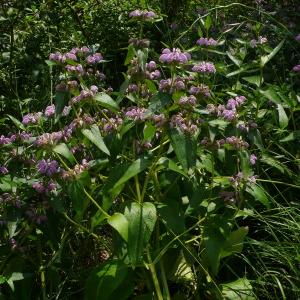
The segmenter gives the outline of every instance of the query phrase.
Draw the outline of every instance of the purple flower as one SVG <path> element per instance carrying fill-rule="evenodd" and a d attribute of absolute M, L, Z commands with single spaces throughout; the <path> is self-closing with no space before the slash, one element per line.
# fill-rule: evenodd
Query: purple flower
<path fill-rule="evenodd" d="M 129 107 L 125 113 L 125 115 L 126 117 L 134 120 L 135 121 L 143 121 L 145 120 L 147 116 L 146 115 L 146 110 L 145 108 L 135 107 Z"/>
<path fill-rule="evenodd" d="M 30 133 L 25 132 L 21 132 L 19 135 L 19 137 L 22 141 L 29 140 L 30 137 L 32 137 L 32 134 Z"/>
<path fill-rule="evenodd" d="M 139 87 L 135 84 L 129 84 L 127 89 L 127 93 L 130 93 L 137 92 L 138 88 Z"/>
<path fill-rule="evenodd" d="M 55 105 L 53 104 L 54 105 L 47 106 L 44 113 L 46 117 L 50 117 L 54 115 L 55 113 Z"/>
<path fill-rule="evenodd" d="M 43 159 L 39 161 L 38 162 L 37 167 L 39 173 L 44 175 L 51 176 L 60 172 L 60 168 L 57 161 L 56 160 L 52 160 L 48 159 L 47 160 Z"/>
<path fill-rule="evenodd" d="M 65 58 L 70 60 L 77 61 L 77 58 L 75 54 L 70 52 L 65 54 Z"/>
<path fill-rule="evenodd" d="M 196 43 L 200 46 L 216 46 L 218 44 L 217 41 L 212 38 L 206 38 L 200 37 L 202 38 L 198 39 Z"/>
<path fill-rule="evenodd" d="M 151 72 L 155 70 L 156 69 L 156 65 L 155 61 L 151 61 L 148 63 L 146 63 L 146 66 L 147 70 Z"/>
<path fill-rule="evenodd" d="M 299 34 L 295 37 L 296 41 L 300 42 L 300 34 Z"/>
<path fill-rule="evenodd" d="M 215 73 L 216 71 L 216 69 L 213 63 L 207 62 L 201 62 L 201 63 L 194 65 L 192 69 L 193 72 L 202 73 Z"/>
<path fill-rule="evenodd" d="M 195 95 L 203 95 L 205 97 L 209 97 L 211 96 L 210 92 L 209 87 L 203 84 L 198 85 L 200 86 L 191 86 L 188 92 L 190 93 L 188 94 Z"/>
<path fill-rule="evenodd" d="M 197 102 L 197 100 L 195 96 L 192 95 L 188 97 L 186 96 L 182 96 L 179 100 L 179 105 L 184 106 L 195 106 Z"/>
<path fill-rule="evenodd" d="M 63 108 L 62 115 L 63 116 L 68 116 L 71 110 L 71 106 L 66 106 Z"/>
<path fill-rule="evenodd" d="M 32 189 L 33 187 L 36 191 L 36 192 L 40 193 L 44 193 L 45 192 L 45 188 L 41 183 L 37 182 L 32 184 Z"/>
<path fill-rule="evenodd" d="M 293 68 L 294 73 L 295 72 L 300 72 L 300 64 L 295 66 Z"/>
<path fill-rule="evenodd" d="M 33 124 L 37 124 L 40 119 L 42 115 L 42 113 L 40 112 L 36 113 L 31 113 L 24 116 L 22 122 L 24 125 Z"/>
<path fill-rule="evenodd" d="M 129 17 L 134 17 L 135 18 L 143 16 L 142 15 L 142 11 L 138 10 L 135 10 L 129 13 Z"/>
<path fill-rule="evenodd" d="M 251 153 L 249 160 L 251 165 L 255 165 L 257 160 L 257 159 L 256 155 L 252 154 Z"/>
<path fill-rule="evenodd" d="M 8 169 L 4 166 L 0 166 L 0 174 L 3 174 L 4 175 L 9 173 Z"/>
<path fill-rule="evenodd" d="M 152 11 L 143 11 L 136 9 L 138 10 L 135 10 L 129 13 L 129 17 L 136 18 L 144 19 L 145 20 L 150 20 L 156 17 L 156 14 Z"/>
<path fill-rule="evenodd" d="M 181 52 L 181 50 L 177 48 L 173 48 L 172 51 L 169 49 L 167 48 L 163 50 L 161 55 L 159 59 L 161 62 L 169 64 L 173 63 L 184 64 L 188 62 L 191 58 L 190 54 L 186 52 Z"/>

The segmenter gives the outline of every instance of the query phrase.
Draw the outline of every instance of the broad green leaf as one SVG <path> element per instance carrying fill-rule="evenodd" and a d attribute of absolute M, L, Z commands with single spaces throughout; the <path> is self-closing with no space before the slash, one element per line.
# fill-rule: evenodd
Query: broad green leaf
<path fill-rule="evenodd" d="M 279 125 L 281 129 L 283 129 L 288 126 L 288 124 L 289 120 L 285 111 L 282 105 L 281 104 L 277 104 L 278 115 L 279 119 Z"/>
<path fill-rule="evenodd" d="M 26 130 L 24 125 L 18 120 L 14 117 L 10 115 L 8 115 L 8 116 L 17 127 L 25 131 Z"/>
<path fill-rule="evenodd" d="M 78 181 L 72 181 L 68 186 L 67 190 L 70 197 L 72 201 L 73 207 L 77 214 L 77 220 L 81 220 L 83 216 L 89 202 L 89 200 L 85 194 L 83 189 L 84 189 L 83 185 Z"/>
<path fill-rule="evenodd" d="M 180 168 L 177 165 L 174 161 L 165 157 L 161 157 L 158 162 L 159 165 L 163 165 L 166 168 L 182 175 L 186 177 L 188 177 L 188 175 Z"/>
<path fill-rule="evenodd" d="M 156 222 L 157 217 L 156 208 L 154 204 L 149 202 L 145 202 L 141 204 L 133 202 L 126 206 L 124 214 L 127 219 L 129 224 L 128 233 L 128 255 L 131 262 L 133 266 L 135 266 L 142 262 L 142 258 L 144 251 L 147 246 Z"/>
<path fill-rule="evenodd" d="M 116 166 L 109 174 L 108 179 L 103 188 L 103 207 L 105 210 L 109 208 L 117 195 L 121 192 L 123 188 L 125 183 L 131 178 L 135 176 L 139 173 L 143 171 L 150 165 L 151 161 L 147 158 L 142 157 L 138 159 L 132 163 L 125 163 L 121 165 Z"/>
<path fill-rule="evenodd" d="M 182 251 L 181 251 L 177 258 L 169 275 L 169 279 L 172 281 L 177 282 L 195 282 L 195 276 L 191 267 L 188 263 Z"/>
<path fill-rule="evenodd" d="M 55 110 L 56 114 L 61 114 L 64 108 L 67 104 L 70 97 L 70 93 L 69 92 L 61 91 L 56 91 L 54 99 L 55 101 Z"/>
<path fill-rule="evenodd" d="M 190 168 L 195 166 L 196 162 L 196 141 L 194 137 L 190 135 L 187 135 L 183 133 L 179 130 L 175 128 L 171 128 L 169 132 L 169 134 L 172 146 L 174 150 L 178 160 L 181 164 L 183 168 L 184 171 L 186 171 Z"/>
<path fill-rule="evenodd" d="M 263 82 L 264 82 L 264 78 L 259 75 L 254 76 L 242 77 L 242 79 L 248 82 L 257 86 L 258 87 L 260 87 Z"/>
<path fill-rule="evenodd" d="M 260 64 L 262 67 L 267 63 L 279 52 L 283 45 L 285 41 L 284 39 L 283 41 L 282 41 L 275 47 L 271 53 L 265 56 L 263 56 L 262 55 Z"/>
<path fill-rule="evenodd" d="M 270 208 L 270 201 L 265 191 L 261 186 L 257 185 L 252 185 L 248 187 L 247 186 L 246 191 L 250 194 L 257 200 L 263 204 L 266 208 Z"/>
<path fill-rule="evenodd" d="M 235 71 L 231 72 L 226 75 L 227 78 L 237 75 L 247 70 L 247 68 L 243 67 L 241 67 L 241 68 Z"/>
<path fill-rule="evenodd" d="M 128 181 L 131 178 L 135 176 L 144 170 L 150 165 L 150 161 L 148 159 L 144 158 L 140 158 L 136 160 L 126 169 L 126 170 L 124 174 L 122 176 L 114 185 L 114 187 L 116 187 L 121 185 Z"/>
<path fill-rule="evenodd" d="M 114 213 L 114 215 L 110 216 L 107 220 L 108 224 L 110 224 L 120 235 L 127 243 L 128 240 L 128 228 L 129 224 L 128 221 L 124 215 L 120 213 Z"/>
<path fill-rule="evenodd" d="M 53 151 L 61 155 L 67 159 L 72 163 L 76 162 L 75 161 L 75 158 L 71 151 L 70 151 L 68 147 L 65 143 L 60 143 L 62 144 L 56 145 L 53 149 Z"/>
<path fill-rule="evenodd" d="M 222 289 L 222 294 L 224 298 L 222 299 L 227 300 L 253 300 L 257 299 L 255 296 L 253 292 L 252 287 L 248 279 L 244 278 L 241 278 L 237 280 L 236 281 L 224 284 L 221 285 Z"/>
<path fill-rule="evenodd" d="M 294 131 L 284 138 L 279 141 L 281 142 L 287 142 L 292 141 L 296 139 L 300 139 L 300 130 L 295 130 L 297 131 Z"/>
<path fill-rule="evenodd" d="M 233 63 L 239 67 L 240 67 L 242 63 L 239 59 L 234 56 L 228 51 L 226 51 L 227 56 L 231 59 Z"/>
<path fill-rule="evenodd" d="M 291 172 L 287 166 L 274 158 L 266 154 L 263 154 L 260 160 L 262 162 L 269 165 L 270 166 L 275 168 L 281 172 L 281 173 L 291 175 Z"/>
<path fill-rule="evenodd" d="M 239 155 L 241 163 L 241 171 L 242 171 L 244 175 L 249 176 L 252 171 L 250 166 L 249 155 L 247 151 L 243 150 L 240 150 L 242 151 L 239 151 Z"/>
<path fill-rule="evenodd" d="M 282 104 L 282 102 L 279 96 L 276 91 L 273 87 L 270 87 L 266 90 L 260 90 L 258 91 L 268 99 L 278 104 Z"/>
<path fill-rule="evenodd" d="M 149 110 L 155 113 L 160 113 L 164 107 L 171 103 L 172 103 L 172 99 L 171 95 L 162 92 L 158 92 L 158 93 L 151 97 L 150 100 Z"/>
<path fill-rule="evenodd" d="M 206 30 L 209 30 L 212 24 L 212 19 L 210 15 L 208 15 L 205 20 L 205 24 L 204 25 Z"/>
<path fill-rule="evenodd" d="M 155 92 L 156 94 L 157 90 L 156 85 L 153 83 L 154 82 L 148 79 L 145 79 L 145 82 L 150 92 L 154 94 Z"/>
<path fill-rule="evenodd" d="M 221 231 L 216 229 L 209 226 L 205 228 L 203 236 L 204 240 L 205 250 L 203 253 L 205 260 L 209 265 L 211 269 L 213 274 L 216 275 L 218 272 L 220 261 L 222 248 L 224 244 L 225 240 L 223 236 L 220 232 Z"/>
<path fill-rule="evenodd" d="M 103 92 L 99 92 L 101 93 L 97 93 L 94 97 L 94 100 L 98 102 L 102 106 L 115 112 L 119 110 L 119 107 L 117 103 L 107 94 Z"/>
<path fill-rule="evenodd" d="M 115 299 L 112 295 L 118 290 L 118 300 L 124 300 L 128 298 L 128 290 L 122 284 L 127 278 L 129 271 L 128 267 L 121 261 L 112 260 L 94 269 L 91 273 L 87 280 L 85 287 L 85 300 L 110 300 Z"/>
<path fill-rule="evenodd" d="M 155 135 L 156 131 L 156 127 L 149 122 L 150 123 L 146 123 L 143 131 L 144 135 L 144 139 L 142 140 L 146 141 L 150 141 Z"/>
<path fill-rule="evenodd" d="M 125 63 L 123 64 L 127 65 L 129 64 L 135 55 L 136 53 L 134 46 L 131 43 L 128 47 L 128 50 L 127 55 L 125 61 Z"/>
<path fill-rule="evenodd" d="M 229 256 L 233 254 L 234 253 L 238 253 L 242 252 L 243 248 L 243 243 L 245 238 L 248 233 L 249 230 L 248 227 L 241 227 L 236 230 L 230 233 L 229 237 L 226 240 L 223 246 L 221 253 L 221 258 Z"/>
<path fill-rule="evenodd" d="M 91 129 L 82 129 L 82 133 L 93 143 L 102 151 L 108 155 L 110 155 L 110 153 L 104 142 L 99 129 L 97 125 L 93 125 L 92 124 Z"/>
<path fill-rule="evenodd" d="M 171 201 L 174 199 L 168 199 L 162 203 L 158 204 L 157 210 L 162 219 L 164 224 L 167 228 L 167 229 L 171 229 L 174 233 L 178 234 L 182 233 L 185 229 L 184 211 L 181 211 L 179 203 L 176 201 Z"/>

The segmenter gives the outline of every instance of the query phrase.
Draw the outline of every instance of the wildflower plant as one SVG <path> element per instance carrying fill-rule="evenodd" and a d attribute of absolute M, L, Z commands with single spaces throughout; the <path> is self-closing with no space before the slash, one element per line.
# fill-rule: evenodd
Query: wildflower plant
<path fill-rule="evenodd" d="M 89 241 L 91 246 L 86 249 L 90 264 L 85 275 L 84 298 L 89 299 L 134 299 L 139 296 L 151 299 L 186 299 L 198 296 L 213 299 L 236 298 L 242 295 L 254 300 L 253 288 L 247 274 L 240 270 L 234 274 L 229 272 L 228 261 L 243 252 L 244 243 L 251 228 L 245 221 L 255 207 L 270 208 L 268 193 L 265 189 L 259 165 L 263 163 L 280 168 L 286 167 L 270 160 L 263 139 L 267 101 L 277 104 L 279 131 L 275 134 L 282 135 L 291 121 L 287 114 L 299 109 L 295 94 L 283 104 L 284 96 L 263 81 L 264 66 L 280 51 L 281 43 L 267 53 L 263 52 L 268 39 L 259 35 L 259 40 L 247 41 L 244 51 L 262 53 L 258 59 L 260 75 L 238 77 L 235 83 L 231 78 L 245 71 L 242 60 L 234 55 L 232 49 L 210 37 L 200 36 L 191 48 L 184 49 L 182 44 L 168 45 L 158 53 L 152 51 L 150 41 L 143 35 L 144 23 L 157 22 L 159 13 L 139 9 L 131 12 L 129 16 L 139 27 L 139 37 L 130 39 L 125 64 L 124 82 L 116 92 L 105 83 L 105 55 L 88 46 L 76 47 L 65 53 L 57 52 L 50 54 L 48 64 L 57 71 L 55 96 L 42 112 L 29 112 L 20 120 L 10 117 L 15 126 L 10 134 L 0 136 L 1 158 L 0 164 L 1 186 L 0 226 L 3 230 L 2 237 L 11 243 L 5 250 L 12 253 L 2 265 L 3 279 L 13 291 L 16 280 L 10 270 L 13 257 L 19 257 L 22 262 L 21 267 L 24 274 L 32 263 L 36 268 L 32 276 L 40 280 L 44 296 L 52 292 L 46 276 L 53 278 L 60 254 L 66 247 L 65 240 L 76 231 L 76 239 Z M 232 64 L 224 67 L 220 55 L 225 55 Z M 33 252 L 38 259 L 38 264 L 22 258 L 32 256 Z M 180 288 L 174 292 L 171 288 L 174 284 Z M 239 67 L 238 71 L 231 71 L 233 65 Z M 50 232 L 53 237 L 47 240 L 46 235 Z M 77 256 L 70 243 L 72 255 Z M 223 46 L 223 52 L 214 49 Z M 296 65 L 293 70 L 299 72 Z"/>

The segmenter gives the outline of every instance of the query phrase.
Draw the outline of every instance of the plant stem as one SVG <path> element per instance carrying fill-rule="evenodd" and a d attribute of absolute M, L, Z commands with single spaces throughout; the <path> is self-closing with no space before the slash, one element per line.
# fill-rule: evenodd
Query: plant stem
<path fill-rule="evenodd" d="M 111 216 L 101 207 L 91 195 L 87 192 L 85 188 L 84 187 L 84 192 L 86 195 L 95 205 L 107 218 Z"/>
<path fill-rule="evenodd" d="M 163 300 L 163 296 L 162 295 L 160 286 L 158 280 L 154 264 L 153 265 L 149 249 L 147 249 L 147 257 L 149 262 L 148 264 L 152 277 L 156 293 L 157 297 L 158 300 Z"/>

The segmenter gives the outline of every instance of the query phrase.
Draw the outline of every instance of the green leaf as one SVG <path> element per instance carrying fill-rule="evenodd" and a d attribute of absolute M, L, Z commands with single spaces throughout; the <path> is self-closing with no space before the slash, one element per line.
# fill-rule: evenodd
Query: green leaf
<path fill-rule="evenodd" d="M 226 240 L 223 246 L 223 248 L 221 252 L 221 258 L 229 256 L 233 254 L 234 253 L 238 253 L 242 252 L 243 248 L 243 242 L 249 230 L 248 227 L 241 227 L 236 230 L 230 233 L 229 237 Z"/>
<path fill-rule="evenodd" d="M 77 219 L 81 220 L 83 216 L 89 202 L 89 200 L 86 196 L 83 189 L 84 189 L 83 185 L 78 181 L 72 181 L 68 186 L 67 190 L 70 197 L 72 201 L 73 207 L 77 214 Z"/>
<path fill-rule="evenodd" d="M 284 39 L 283 41 L 282 41 L 275 47 L 271 53 L 265 56 L 263 56 L 262 55 L 260 64 L 262 67 L 266 64 L 279 52 L 283 45 L 285 41 Z"/>
<path fill-rule="evenodd" d="M 53 149 L 53 151 L 61 155 L 67 159 L 72 163 L 76 162 L 75 161 L 75 158 L 71 151 L 70 151 L 68 147 L 65 143 L 60 143 L 62 144 L 56 145 Z"/>
<path fill-rule="evenodd" d="M 8 114 L 8 116 L 17 127 L 25 131 L 26 130 L 24 125 L 18 120 L 14 117 Z"/>
<path fill-rule="evenodd" d="M 158 204 L 158 212 L 162 219 L 164 224 L 167 228 L 167 229 L 171 229 L 174 233 L 178 234 L 182 233 L 185 229 L 185 224 L 184 215 L 183 211 L 180 210 L 180 206 L 178 202 L 176 201 L 171 201 L 174 199 L 168 199 L 162 203 Z"/>
<path fill-rule="evenodd" d="M 260 93 L 264 95 L 267 99 L 272 101 L 278 104 L 282 104 L 282 102 L 279 96 L 273 87 L 269 87 L 267 90 L 259 90 Z"/>
<path fill-rule="evenodd" d="M 131 262 L 133 266 L 135 266 L 142 262 L 142 256 L 151 236 L 153 230 L 157 219 L 156 208 L 153 203 L 145 202 L 141 204 L 133 202 L 126 206 L 124 214 L 127 219 L 129 224 L 128 233 L 128 255 Z"/>
<path fill-rule="evenodd" d="M 172 103 L 172 99 L 171 95 L 162 92 L 158 92 L 158 93 L 151 97 L 150 100 L 149 110 L 155 113 L 155 112 L 160 113 L 164 107 L 171 103 Z"/>
<path fill-rule="evenodd" d="M 144 158 L 140 158 L 136 160 L 126 169 L 126 171 L 125 172 L 119 180 L 114 184 L 114 188 L 119 186 L 123 184 L 129 180 L 131 178 L 135 176 L 144 170 L 150 165 L 150 161 L 148 159 Z"/>
<path fill-rule="evenodd" d="M 254 294 L 252 288 L 252 287 L 248 279 L 244 278 L 241 278 L 237 280 L 236 281 L 224 284 L 221 285 L 222 289 L 222 295 L 224 300 L 253 300 L 257 299 Z"/>
<path fill-rule="evenodd" d="M 150 141 L 155 135 L 156 131 L 156 127 L 149 122 L 147 124 L 146 122 L 144 129 L 143 134 L 144 132 L 144 139 L 142 140 L 146 141 Z"/>
<path fill-rule="evenodd" d="M 154 82 L 148 79 L 145 79 L 145 82 L 150 92 L 154 94 L 155 92 L 156 94 L 157 90 L 156 85 L 153 83 Z"/>
<path fill-rule="evenodd" d="M 282 105 L 281 104 L 277 104 L 277 107 L 279 119 L 279 125 L 281 129 L 283 129 L 288 126 L 288 124 L 289 120 L 285 111 Z"/>
<path fill-rule="evenodd" d="M 127 288 L 132 289 L 130 285 L 126 288 L 127 287 L 121 284 L 127 279 L 129 271 L 128 267 L 124 263 L 120 261 L 108 261 L 108 262 L 94 269 L 91 273 L 87 280 L 85 287 L 85 300 L 107 300 L 116 299 L 112 297 L 113 293 L 118 292 L 118 300 L 124 300 L 128 298 L 128 292 Z"/>
<path fill-rule="evenodd" d="M 151 161 L 147 158 L 142 157 L 138 159 L 132 163 L 125 163 L 117 166 L 109 173 L 108 179 L 103 188 L 103 208 L 108 209 L 111 205 L 117 195 L 121 192 L 123 188 L 125 183 L 131 178 L 135 176 L 139 173 L 143 171 L 150 165 Z"/>
<path fill-rule="evenodd" d="M 277 169 L 278 170 L 283 174 L 285 174 L 285 173 L 290 175 L 291 172 L 287 166 L 279 161 L 270 156 L 266 154 L 263 154 L 260 160 L 262 162 L 269 165 L 270 166 Z"/>
<path fill-rule="evenodd" d="M 121 236 L 127 243 L 128 240 L 128 228 L 129 224 L 128 221 L 124 215 L 120 213 L 115 213 L 114 215 L 110 216 L 107 220 L 108 224 L 110 224 Z"/>
<path fill-rule="evenodd" d="M 107 94 L 103 92 L 99 92 L 101 93 L 97 93 L 94 97 L 95 102 L 96 101 L 102 106 L 115 112 L 117 112 L 119 109 L 119 107 L 117 103 Z"/>
<path fill-rule="evenodd" d="M 248 187 L 247 186 L 246 191 L 250 194 L 257 200 L 263 204 L 266 208 L 270 208 L 270 202 L 268 197 L 264 190 L 261 186 L 257 185 L 252 185 Z"/>
<path fill-rule="evenodd" d="M 208 15 L 205 20 L 205 24 L 204 25 L 206 30 L 209 30 L 212 24 L 212 19 L 210 15 Z"/>
<path fill-rule="evenodd" d="M 263 82 L 264 82 L 264 78 L 259 75 L 255 75 L 257 76 L 242 77 L 242 79 L 248 82 L 257 86 L 258 87 L 260 87 Z"/>
<path fill-rule="evenodd" d="M 204 256 L 211 269 L 213 274 L 216 275 L 218 272 L 220 261 L 222 248 L 224 244 L 225 240 L 223 236 L 218 229 L 212 228 L 209 226 L 205 228 L 203 236 L 204 238 L 205 251 L 203 253 Z"/>
<path fill-rule="evenodd" d="M 188 177 L 188 175 L 180 168 L 177 165 L 174 161 L 165 157 L 161 157 L 158 162 L 159 165 L 163 165 L 166 168 L 170 170 L 180 174 L 186 177 Z"/>
<path fill-rule="evenodd" d="M 129 64 L 135 55 L 136 53 L 134 46 L 131 43 L 128 47 L 128 50 L 127 55 L 125 61 L 125 63 L 123 64 L 127 65 Z"/>
<path fill-rule="evenodd" d="M 97 125 L 93 125 L 92 124 L 91 129 L 82 129 L 82 133 L 93 143 L 102 151 L 108 155 L 110 155 L 110 153 L 104 142 L 102 137 L 98 126 Z"/>
<path fill-rule="evenodd" d="M 174 150 L 178 160 L 181 164 L 183 168 L 184 171 L 186 171 L 190 168 L 196 165 L 196 144 L 195 137 L 193 136 L 187 135 L 183 133 L 179 130 L 175 128 L 171 128 L 169 132 L 169 134 L 172 146 Z"/>
<path fill-rule="evenodd" d="M 56 114 L 61 114 L 64 108 L 67 104 L 70 96 L 69 92 L 61 91 L 56 91 L 54 99 L 55 101 L 55 110 Z"/>
<path fill-rule="evenodd" d="M 234 56 L 228 51 L 226 51 L 227 56 L 231 59 L 233 63 L 239 67 L 240 67 L 242 63 L 239 59 Z"/>

